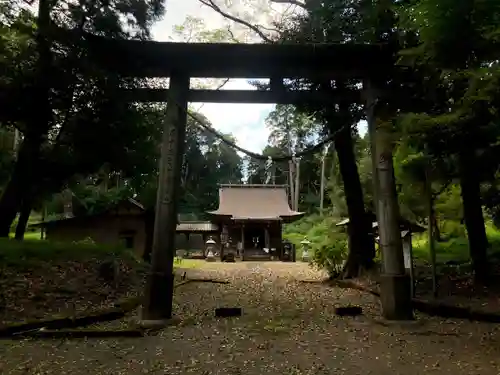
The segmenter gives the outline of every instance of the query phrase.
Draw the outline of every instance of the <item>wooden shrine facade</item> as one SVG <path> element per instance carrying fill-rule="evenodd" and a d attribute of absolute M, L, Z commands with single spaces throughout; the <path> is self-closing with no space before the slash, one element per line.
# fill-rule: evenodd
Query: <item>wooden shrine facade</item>
<path fill-rule="evenodd" d="M 243 260 L 270 259 L 285 260 L 282 241 L 282 224 L 292 222 L 302 217 L 304 213 L 294 211 L 290 209 L 285 185 L 242 185 L 230 184 L 220 186 L 219 193 L 219 208 L 215 211 L 208 212 L 213 216 L 212 221 L 218 224 L 221 229 L 221 258 L 227 250 L 233 252 Z"/>

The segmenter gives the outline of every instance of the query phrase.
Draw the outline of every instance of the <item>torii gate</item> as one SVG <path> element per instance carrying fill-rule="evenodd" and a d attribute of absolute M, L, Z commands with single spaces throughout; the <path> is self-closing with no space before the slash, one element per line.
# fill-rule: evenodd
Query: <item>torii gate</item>
<path fill-rule="evenodd" d="M 124 90 L 123 95 L 127 100 L 139 102 L 167 102 L 166 115 L 163 127 L 159 181 L 155 217 L 152 256 L 152 269 L 146 292 L 146 299 L 143 309 L 143 319 L 150 321 L 161 321 L 171 318 L 172 314 L 174 244 L 180 188 L 180 176 L 185 136 L 188 102 L 238 103 L 268 103 L 289 104 L 311 102 L 329 106 L 339 101 L 364 103 L 371 109 L 377 100 L 373 87 L 377 77 L 389 75 L 394 66 L 395 50 L 387 45 L 347 44 L 254 44 L 204 43 L 196 44 L 127 40 L 116 40 L 59 29 L 57 33 L 62 39 L 77 40 L 85 45 L 92 59 L 105 69 L 109 69 L 129 77 L 143 78 L 150 77 L 170 77 L 170 89 L 153 89 L 149 88 Z M 404 266 L 398 260 L 399 254 L 394 255 L 389 254 L 384 261 L 385 292 L 382 301 L 384 316 L 389 319 L 407 319 L 412 317 L 410 298 L 410 282 L 404 274 Z M 225 78 L 270 79 L 270 87 L 267 91 L 243 90 L 194 90 L 190 88 L 190 78 Z M 283 79 L 304 79 L 331 84 L 332 80 L 358 79 L 368 85 L 367 97 L 361 96 L 361 91 L 326 89 L 317 91 L 299 90 L 286 90 Z M 385 234 L 381 231 L 381 240 L 392 238 L 390 231 L 393 226 L 399 239 L 398 223 L 392 223 L 385 211 L 391 205 L 381 202 L 378 211 L 380 223 L 388 228 Z M 373 126 L 375 120 L 373 111 L 369 111 L 369 126 Z M 408 293 L 395 293 L 400 288 L 408 288 Z M 380 199 L 394 199 L 387 196 Z"/>

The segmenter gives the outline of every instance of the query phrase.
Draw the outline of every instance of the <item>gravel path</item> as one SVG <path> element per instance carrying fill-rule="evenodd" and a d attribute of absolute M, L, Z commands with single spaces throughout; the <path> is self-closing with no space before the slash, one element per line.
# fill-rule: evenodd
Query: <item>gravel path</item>
<path fill-rule="evenodd" d="M 297 280 L 321 279 L 323 275 L 313 271 L 302 263 L 267 263 L 247 262 L 234 264 L 204 263 L 202 268 L 188 271 L 188 275 L 214 277 L 231 281 L 229 285 L 202 283 L 192 283 L 178 288 L 176 298 L 178 324 L 168 328 L 158 335 L 137 339 L 80 340 L 64 341 L 0 341 L 0 373 L 5 374 L 174 374 L 341 374 L 412 375 L 416 374 L 495 375 L 500 373 L 500 341 L 497 326 L 457 321 L 445 321 L 420 316 L 419 324 L 386 326 L 378 320 L 379 306 L 374 298 L 356 291 L 326 287 L 320 284 L 302 283 Z M 343 304 L 358 304 L 363 306 L 364 316 L 356 318 L 341 318 L 334 315 L 334 308 Z M 242 306 L 243 317 L 217 320 L 213 316 L 213 309 L 219 306 Z"/>

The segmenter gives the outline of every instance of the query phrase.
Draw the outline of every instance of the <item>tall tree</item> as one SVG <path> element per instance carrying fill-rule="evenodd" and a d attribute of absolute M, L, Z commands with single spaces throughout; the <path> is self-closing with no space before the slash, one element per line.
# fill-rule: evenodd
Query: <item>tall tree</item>
<path fill-rule="evenodd" d="M 286 105 L 278 105 L 270 113 L 266 119 L 266 125 L 270 131 L 270 134 L 268 142 L 270 147 L 265 155 L 276 156 L 294 155 L 315 144 L 320 136 L 320 132 L 322 127 L 313 116 L 309 116 L 305 113 L 297 111 L 294 106 Z M 299 185 L 294 187 L 299 190 L 299 200 L 300 210 L 307 212 L 317 212 L 319 205 L 319 199 L 320 195 L 319 191 L 321 183 L 319 155 L 306 155 L 300 159 L 300 166 Z M 284 183 L 290 183 L 289 171 L 290 165 L 285 163 L 281 163 L 276 166 L 278 175 L 282 177 L 280 180 Z"/>
<path fill-rule="evenodd" d="M 445 92 L 447 99 L 441 107 L 417 117 L 420 124 L 425 126 L 428 134 L 426 148 L 433 154 L 447 154 L 455 157 L 458 164 L 458 175 L 461 187 L 465 223 L 468 234 L 470 252 L 477 281 L 487 281 L 488 273 L 487 249 L 488 245 L 483 217 L 480 184 L 485 177 L 484 172 L 477 168 L 480 154 L 498 139 L 498 84 L 500 77 L 500 69 L 496 55 L 500 25 L 498 21 L 500 6 L 497 2 L 472 1 L 456 2 L 445 0 L 433 1 L 421 0 L 406 8 L 408 17 L 403 25 L 413 31 L 419 41 L 418 47 L 408 50 L 405 55 L 406 61 L 414 67 L 419 68 L 425 66 L 440 78 L 433 92 L 440 90 Z M 446 140 L 445 146 L 436 139 Z"/>
<path fill-rule="evenodd" d="M 362 188 L 356 161 L 352 128 L 363 116 L 359 108 L 347 102 L 341 102 L 334 106 L 327 108 L 315 106 L 299 106 L 298 109 L 314 115 L 324 124 L 324 134 L 336 133 L 335 146 L 343 182 L 347 209 L 350 220 L 349 229 L 349 254 L 344 273 L 344 277 L 354 277 L 358 275 L 361 269 L 371 268 L 375 253 L 373 238 L 371 234 L 371 216 L 366 214 Z M 348 4 L 340 1 L 331 0 L 326 2 L 307 2 L 305 7 L 307 11 L 304 15 L 297 16 L 293 25 L 282 33 L 282 39 L 305 43 L 311 41 L 320 42 L 326 42 L 365 41 L 362 27 L 367 25 L 366 16 L 357 2 Z M 298 81 L 293 84 L 297 86 L 306 86 L 310 89 L 320 89 L 327 90 L 332 88 L 331 82 L 315 82 L 311 83 Z M 354 81 L 335 81 L 336 90 L 355 89 L 358 82 Z"/>
<path fill-rule="evenodd" d="M 134 125 L 141 116 L 136 106 L 123 102 L 115 90 L 124 83 L 124 79 L 109 71 L 105 72 L 95 66 L 77 42 L 70 45 L 51 40 L 46 31 L 54 25 L 116 38 L 148 38 L 150 24 L 163 14 L 163 6 L 161 1 L 131 3 L 120 1 L 104 2 L 81 2 L 77 5 L 58 1 L 42 0 L 40 6 L 37 20 L 27 11 L 15 13 L 13 17 L 2 17 L 3 30 L 9 30 L 12 25 L 18 25 L 20 18 L 28 20 L 22 30 L 7 37 L 13 59 L 7 61 L 1 80 L 8 94 L 4 101 L 10 109 L 2 114 L 2 121 L 13 123 L 23 132 L 23 138 L 11 177 L 0 199 L 0 236 L 7 236 L 14 218 L 27 198 L 38 194 L 39 184 L 50 184 L 55 189 L 76 173 L 87 173 L 96 171 L 106 162 L 114 160 L 118 162 L 127 144 L 133 143 Z M 127 24 L 122 22 L 123 15 L 127 15 Z M 15 63 L 20 60 L 24 61 L 19 67 Z M 112 142 L 121 137 L 122 143 Z M 26 95 L 28 91 L 37 95 Z"/>

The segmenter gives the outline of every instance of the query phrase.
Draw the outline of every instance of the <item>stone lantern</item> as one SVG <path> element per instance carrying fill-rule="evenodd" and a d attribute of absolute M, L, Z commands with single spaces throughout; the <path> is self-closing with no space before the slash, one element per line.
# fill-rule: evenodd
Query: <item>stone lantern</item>
<path fill-rule="evenodd" d="M 310 249 L 310 246 L 311 242 L 306 238 L 304 238 L 300 243 L 302 247 L 302 261 L 307 262 L 309 262 L 310 257 L 309 253 Z"/>
<path fill-rule="evenodd" d="M 216 249 L 216 242 L 210 237 L 206 242 L 206 251 L 207 255 L 206 257 L 206 261 L 211 262 L 217 261 L 214 254 L 214 252 Z"/>

